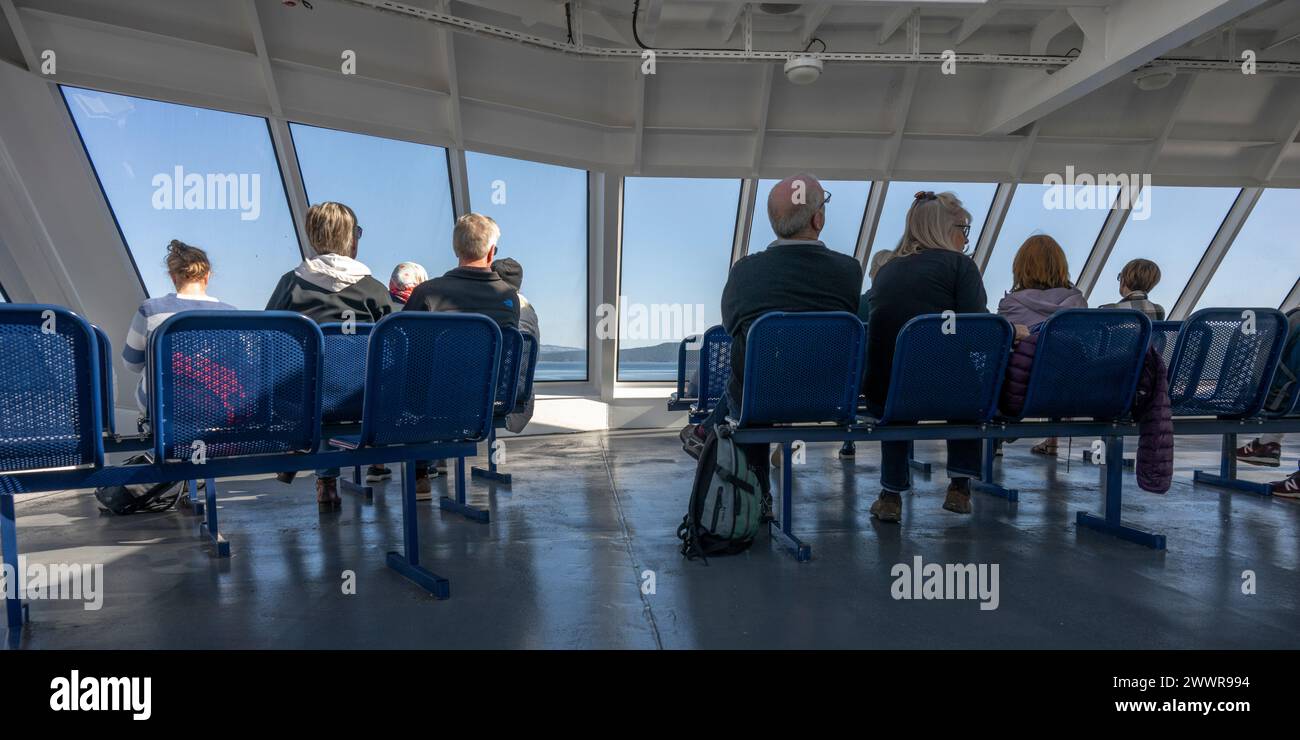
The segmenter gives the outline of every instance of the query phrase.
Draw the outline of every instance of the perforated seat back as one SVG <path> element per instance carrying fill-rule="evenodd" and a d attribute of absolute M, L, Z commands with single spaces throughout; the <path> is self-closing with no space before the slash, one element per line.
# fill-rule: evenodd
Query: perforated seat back
<path fill-rule="evenodd" d="M 1167 370 L 1171 372 L 1173 358 L 1177 345 L 1177 339 L 1182 327 L 1182 321 L 1154 321 L 1152 325 L 1152 346 L 1161 357 Z"/>
<path fill-rule="evenodd" d="M 1151 322 L 1143 313 L 1128 309 L 1079 309 L 1062 310 L 1049 318 L 1040 331 L 1024 407 L 1021 418 L 1090 418 L 1108 420 L 1125 416 L 1130 409 L 1151 337 Z"/>
<path fill-rule="evenodd" d="M 192 460 L 200 449 L 208 459 L 248 455 L 314 451 L 319 444 L 322 401 L 323 335 L 315 323 L 296 313 L 277 311 L 184 311 L 165 320 L 150 337 L 150 400 L 157 458 Z"/>
<path fill-rule="evenodd" d="M 943 420 L 985 422 L 994 415 L 1014 333 L 1012 325 L 1000 316 L 988 314 L 959 314 L 946 319 L 937 313 L 913 318 L 904 325 L 897 338 L 889 388 L 881 423 Z"/>
<path fill-rule="evenodd" d="M 762 315 L 751 325 L 747 338 L 742 401 L 738 416 L 741 426 L 793 423 L 830 422 L 847 425 L 853 421 L 862 371 L 865 332 L 858 316 L 845 312 L 774 313 Z"/>
<path fill-rule="evenodd" d="M 115 419 L 115 403 L 114 378 L 111 342 L 106 332 L 99 327 L 91 325 L 97 340 L 97 349 L 99 357 L 102 419 L 104 431 L 110 434 L 116 434 Z"/>
<path fill-rule="evenodd" d="M 93 329 L 81 318 L 63 307 L 35 304 L 0 304 L 0 472 L 103 465 L 103 456 L 99 346 Z"/>
<path fill-rule="evenodd" d="M 532 396 L 539 349 L 538 341 L 530 334 L 521 332 L 523 344 L 522 356 L 524 361 L 519 364 L 519 375 L 515 406 L 516 410 L 522 408 Z"/>
<path fill-rule="evenodd" d="M 321 325 L 324 343 L 322 413 L 322 424 L 360 423 L 362 419 L 367 349 L 373 324 L 353 324 L 332 323 Z"/>
<path fill-rule="evenodd" d="M 720 400 L 725 392 L 730 376 L 731 348 L 731 337 L 722 325 L 716 325 L 707 329 L 702 338 L 698 354 L 699 368 L 699 397 L 698 408 L 702 413 L 712 410 Z"/>
<path fill-rule="evenodd" d="M 1176 416 L 1215 416 L 1241 418 L 1257 415 L 1263 406 L 1285 342 L 1287 330 L 1286 317 L 1278 310 L 1267 308 L 1208 308 L 1196 312 L 1186 319 L 1174 355 L 1170 377 L 1171 412 Z"/>
<path fill-rule="evenodd" d="M 516 404 L 519 385 L 520 373 L 525 361 L 524 355 L 525 347 L 522 333 L 516 328 L 503 328 L 501 332 L 502 338 L 500 356 L 500 365 L 497 376 L 497 384 L 493 409 L 494 416 L 500 417 L 512 412 Z"/>
<path fill-rule="evenodd" d="M 480 314 L 411 312 L 392 313 L 373 326 L 368 354 L 361 443 L 366 446 L 412 444 L 481 440 L 487 436 L 492 424 L 503 334 L 494 321 Z"/>

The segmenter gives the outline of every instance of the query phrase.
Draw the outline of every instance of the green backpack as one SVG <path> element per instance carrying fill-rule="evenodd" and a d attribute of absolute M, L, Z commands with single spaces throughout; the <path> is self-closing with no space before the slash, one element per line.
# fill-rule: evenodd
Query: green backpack
<path fill-rule="evenodd" d="M 731 438 L 727 427 L 722 435 L 710 430 L 700 455 L 692 489 L 688 511 L 677 531 L 677 537 L 683 541 L 681 552 L 688 560 L 718 554 L 734 554 L 746 550 L 752 543 L 764 518 L 766 497 L 756 474 L 748 462 L 744 451 Z"/>

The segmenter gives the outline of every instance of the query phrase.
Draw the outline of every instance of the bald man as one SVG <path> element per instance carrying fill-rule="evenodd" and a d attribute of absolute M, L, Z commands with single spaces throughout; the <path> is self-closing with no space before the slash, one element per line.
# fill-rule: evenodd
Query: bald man
<path fill-rule="evenodd" d="M 724 419 L 731 409 L 738 409 L 742 393 L 746 335 L 753 321 L 768 312 L 844 311 L 853 314 L 857 313 L 863 274 L 859 262 L 852 257 L 829 249 L 819 238 L 827 218 L 826 203 L 829 198 L 816 178 L 806 173 L 782 179 L 771 191 L 767 200 L 768 217 L 777 239 L 761 251 L 753 251 L 732 267 L 722 296 L 721 307 L 723 324 L 731 336 L 731 372 L 726 393 L 709 419 L 691 431 L 697 442 L 704 438 L 710 425 Z M 753 450 L 746 449 L 751 461 L 767 461 L 767 445 L 755 445 Z M 767 488 L 767 466 L 762 464 L 760 477 Z M 692 449 L 685 431 L 682 440 Z"/>

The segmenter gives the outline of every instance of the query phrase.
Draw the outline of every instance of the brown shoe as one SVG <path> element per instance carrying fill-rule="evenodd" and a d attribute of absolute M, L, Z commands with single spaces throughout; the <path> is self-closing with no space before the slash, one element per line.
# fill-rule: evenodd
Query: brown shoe
<path fill-rule="evenodd" d="M 948 488 L 946 498 L 942 508 L 946 510 L 961 514 L 970 514 L 972 510 L 969 484 L 963 486 L 952 483 Z"/>
<path fill-rule="evenodd" d="M 417 474 L 416 481 L 416 495 L 415 497 L 417 501 L 432 500 L 432 493 L 430 476 Z"/>
<path fill-rule="evenodd" d="M 341 499 L 337 491 L 337 479 L 320 477 L 316 481 L 316 494 L 319 512 L 326 512 L 335 511 L 341 509 Z"/>
<path fill-rule="evenodd" d="M 870 512 L 872 516 L 883 522 L 899 522 L 901 518 L 901 494 L 887 491 L 882 491 L 879 498 L 871 505 Z"/>

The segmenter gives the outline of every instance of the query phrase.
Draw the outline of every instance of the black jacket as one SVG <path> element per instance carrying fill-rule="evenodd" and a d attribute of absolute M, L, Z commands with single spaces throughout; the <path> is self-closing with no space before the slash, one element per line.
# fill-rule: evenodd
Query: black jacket
<path fill-rule="evenodd" d="M 730 410 L 738 417 L 742 396 L 746 335 L 754 320 L 768 312 L 857 311 L 863 276 L 861 265 L 854 258 L 831 250 L 819 242 L 798 242 L 781 240 L 762 251 L 742 258 L 731 268 L 721 301 L 722 322 L 731 337 L 731 373 L 727 393 L 734 402 Z"/>
<path fill-rule="evenodd" d="M 873 282 L 870 297 L 866 375 L 864 382 L 867 399 L 872 406 L 883 407 L 889 384 L 897 335 L 907 321 L 919 315 L 951 310 L 957 313 L 988 313 L 987 300 L 980 273 L 973 260 L 963 253 L 948 250 L 929 249 L 904 257 L 895 257 L 881 268 Z"/>
<path fill-rule="evenodd" d="M 345 311 L 353 311 L 352 320 L 364 323 L 374 323 L 393 311 L 387 287 L 369 275 L 360 278 L 350 285 L 342 286 L 336 283 L 327 287 L 325 279 L 317 279 L 313 282 L 305 278 L 301 268 L 285 274 L 280 280 L 266 306 L 266 310 L 284 310 L 297 312 L 306 316 L 319 324 L 346 321 Z"/>
<path fill-rule="evenodd" d="M 457 267 L 437 278 L 433 278 L 417 286 L 402 311 L 421 311 L 475 313 L 483 314 L 494 320 L 501 328 L 519 328 L 519 302 L 517 292 L 494 271 Z"/>

